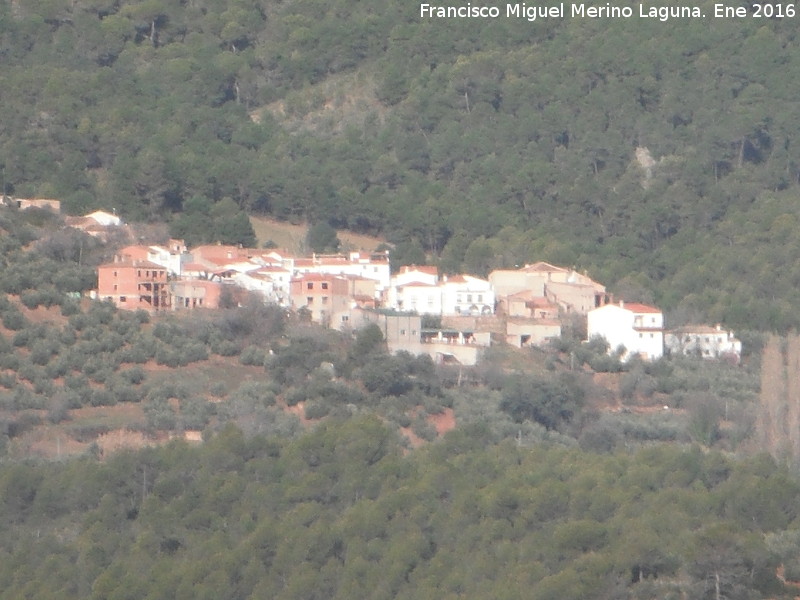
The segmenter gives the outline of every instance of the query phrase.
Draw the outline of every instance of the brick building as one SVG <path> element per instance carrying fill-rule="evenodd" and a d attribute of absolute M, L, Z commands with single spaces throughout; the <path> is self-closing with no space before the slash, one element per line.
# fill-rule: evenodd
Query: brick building
<path fill-rule="evenodd" d="M 292 307 L 296 310 L 305 308 L 310 311 L 312 321 L 331 327 L 334 317 L 349 312 L 351 306 L 350 287 L 347 279 L 338 275 L 315 273 L 307 273 L 292 280 L 290 284 Z"/>
<path fill-rule="evenodd" d="M 150 311 L 167 310 L 170 306 L 170 299 L 167 271 L 164 267 L 146 260 L 136 260 L 123 258 L 98 267 L 98 297 L 103 300 L 111 300 L 117 307 L 132 310 L 142 309 Z"/>

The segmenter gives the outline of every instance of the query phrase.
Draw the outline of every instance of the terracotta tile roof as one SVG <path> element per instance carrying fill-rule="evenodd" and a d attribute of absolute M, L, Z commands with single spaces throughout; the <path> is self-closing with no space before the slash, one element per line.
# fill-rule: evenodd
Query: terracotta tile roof
<path fill-rule="evenodd" d="M 446 281 L 446 283 L 468 283 L 468 280 L 462 275 L 455 275 L 453 276 L 449 276 Z"/>
<path fill-rule="evenodd" d="M 625 302 L 622 307 L 631 311 L 635 313 L 656 313 L 660 314 L 662 311 L 655 307 L 640 303 L 631 303 Z"/>
<path fill-rule="evenodd" d="M 187 286 L 195 287 L 212 288 L 220 287 L 222 285 L 220 282 L 208 280 L 200 279 L 186 279 L 173 282 L 175 287 L 181 287 L 185 288 Z"/>
<path fill-rule="evenodd" d="M 97 223 L 92 219 L 81 216 L 67 216 L 65 219 L 65 225 L 77 227 L 81 225 L 92 223 Z"/>
<path fill-rule="evenodd" d="M 200 263 L 191 262 L 182 264 L 182 271 L 187 272 L 193 271 L 204 272 L 209 272 L 209 267 Z"/>
<path fill-rule="evenodd" d="M 149 254 L 149 249 L 147 246 L 139 245 L 133 245 L 122 248 L 118 251 L 118 255 L 123 257 L 127 256 L 135 259 L 146 260 L 146 258 Z"/>
<path fill-rule="evenodd" d="M 426 282 L 418 281 L 412 281 L 406 283 L 402 285 L 396 286 L 398 290 L 399 289 L 407 287 L 438 287 L 438 284 L 434 284 Z"/>
<path fill-rule="evenodd" d="M 438 268 L 435 266 L 421 265 L 423 266 L 413 265 L 408 265 L 400 267 L 400 273 L 407 273 L 418 272 L 425 273 L 438 276 Z"/>
<path fill-rule="evenodd" d="M 560 267 L 541 261 L 535 263 L 527 265 L 519 270 L 529 272 L 567 272 L 570 270 Z"/>
<path fill-rule="evenodd" d="M 542 297 L 533 297 L 525 303 L 533 307 L 548 308 L 557 308 L 557 305 L 553 303 L 546 298 Z"/>
<path fill-rule="evenodd" d="M 119 261 L 105 264 L 98 266 L 98 269 L 111 268 L 141 268 L 154 269 L 166 271 L 166 268 L 155 263 L 145 260 L 138 260 L 124 259 Z"/>
<path fill-rule="evenodd" d="M 730 332 L 722 327 L 719 328 L 715 326 L 705 325 L 686 325 L 670 330 L 670 333 L 679 334 L 726 334 Z"/>
<path fill-rule="evenodd" d="M 333 279 L 343 279 L 341 276 L 329 274 L 317 273 L 304 273 L 294 278 L 293 281 L 329 281 Z"/>

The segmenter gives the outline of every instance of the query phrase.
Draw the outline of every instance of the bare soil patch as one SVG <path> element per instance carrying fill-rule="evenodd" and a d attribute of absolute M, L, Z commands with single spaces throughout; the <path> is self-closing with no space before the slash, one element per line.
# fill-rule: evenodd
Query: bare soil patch
<path fill-rule="evenodd" d="M 280 248 L 296 254 L 304 254 L 308 253 L 305 243 L 305 239 L 309 224 L 294 224 L 261 217 L 250 217 L 260 247 L 266 241 L 273 241 Z M 343 245 L 343 250 L 355 250 L 372 251 L 385 241 L 381 238 L 358 234 L 342 230 L 337 233 Z"/>

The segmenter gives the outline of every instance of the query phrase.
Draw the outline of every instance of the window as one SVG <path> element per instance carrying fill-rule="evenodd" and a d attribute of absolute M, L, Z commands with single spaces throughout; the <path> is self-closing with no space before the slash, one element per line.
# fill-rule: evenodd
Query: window
<path fill-rule="evenodd" d="M 327 290 L 328 288 L 328 284 L 327 282 L 323 282 L 322 281 L 321 286 L 323 290 Z"/>
<path fill-rule="evenodd" d="M 405 329 L 401 329 L 400 331 L 400 335 L 405 335 Z"/>
<path fill-rule="evenodd" d="M 349 321 L 349 316 L 347 315 L 343 315 L 341 319 L 343 323 Z"/>
<path fill-rule="evenodd" d="M 117 291 L 118 286 L 116 285 L 118 284 L 114 284 L 113 286 L 113 290 L 116 291 Z"/>
<path fill-rule="evenodd" d="M 327 296 L 323 296 L 321 299 L 321 303 L 324 305 L 328 303 L 328 298 Z"/>
<path fill-rule="evenodd" d="M 313 303 L 313 297 L 307 297 L 307 305 L 312 305 Z"/>
<path fill-rule="evenodd" d="M 472 295 L 468 293 L 466 302 L 471 303 L 472 301 Z"/>
<path fill-rule="evenodd" d="M 311 290 L 312 288 L 313 290 L 313 282 L 308 282 L 307 285 L 307 289 Z"/>
<path fill-rule="evenodd" d="M 120 302 L 123 303 L 127 301 L 126 296 L 120 296 Z"/>
<path fill-rule="evenodd" d="M 477 295 L 477 302 L 481 303 L 482 301 L 483 303 L 483 298 L 482 294 L 478 294 L 480 295 Z"/>

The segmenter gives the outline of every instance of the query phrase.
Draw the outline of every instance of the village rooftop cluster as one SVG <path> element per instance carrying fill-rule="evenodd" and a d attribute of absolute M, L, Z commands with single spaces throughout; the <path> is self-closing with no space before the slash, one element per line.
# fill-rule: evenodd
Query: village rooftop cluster
<path fill-rule="evenodd" d="M 405 265 L 392 275 L 388 251 L 356 252 L 296 257 L 286 252 L 226 245 L 203 245 L 188 249 L 182 240 L 172 240 L 165 245 L 130 245 L 119 250 L 113 262 L 98 266 L 98 287 L 92 296 L 128 310 L 180 311 L 238 306 L 249 295 L 291 310 L 310 321 L 339 330 L 356 330 L 372 322 L 380 327 L 391 350 L 430 355 L 436 362 L 475 365 L 486 348 L 497 342 L 520 347 L 541 346 L 561 336 L 564 319 L 586 319 L 587 339 L 604 338 L 610 352 L 626 361 L 635 356 L 651 362 L 669 353 L 739 361 L 742 343 L 719 325 L 697 325 L 666 331 L 662 310 L 645 304 L 615 300 L 603 285 L 576 270 L 539 262 L 514 269 L 494 270 L 486 280 L 469 274 L 441 275 L 434 266 Z M 67 217 L 67 224 L 102 238 L 106 229 L 122 225 L 119 217 L 99 210 L 83 217 Z"/>

